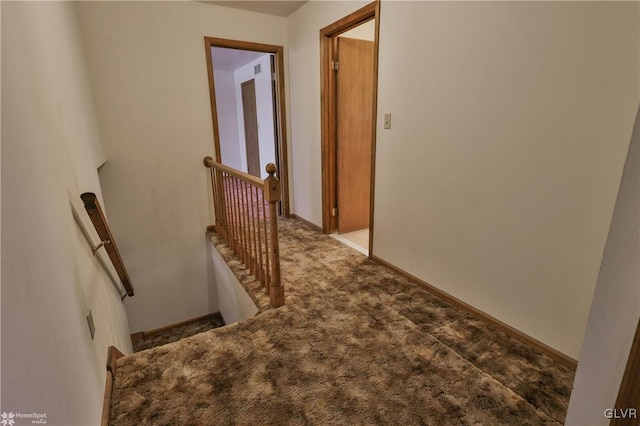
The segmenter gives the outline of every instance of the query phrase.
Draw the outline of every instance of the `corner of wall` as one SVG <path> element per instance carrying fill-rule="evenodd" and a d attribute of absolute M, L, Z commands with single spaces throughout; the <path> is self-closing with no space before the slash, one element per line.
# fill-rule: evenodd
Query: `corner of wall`
<path fill-rule="evenodd" d="M 566 425 L 609 425 L 609 420 L 604 415 L 605 410 L 614 408 L 621 382 L 640 315 L 640 278 L 638 274 L 638 260 L 640 256 L 640 201 L 638 197 L 640 190 L 640 110 L 639 108 L 627 156 L 601 264 L 599 275 L 590 311 L 583 344 L 567 416 Z"/>

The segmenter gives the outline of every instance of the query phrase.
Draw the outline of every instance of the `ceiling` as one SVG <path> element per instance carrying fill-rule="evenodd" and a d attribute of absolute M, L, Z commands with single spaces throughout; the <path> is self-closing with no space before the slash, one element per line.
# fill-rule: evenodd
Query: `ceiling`
<path fill-rule="evenodd" d="M 215 70 L 222 70 L 233 71 L 268 53 L 242 50 L 226 48 L 212 47 L 213 64 Z"/>
<path fill-rule="evenodd" d="M 227 0 L 225 1 L 200 1 L 203 3 L 239 9 L 262 13 L 272 15 L 286 17 L 302 6 L 308 0 L 302 1 L 287 0 L 283 1 L 259 0 L 255 1 L 233 0 Z"/>

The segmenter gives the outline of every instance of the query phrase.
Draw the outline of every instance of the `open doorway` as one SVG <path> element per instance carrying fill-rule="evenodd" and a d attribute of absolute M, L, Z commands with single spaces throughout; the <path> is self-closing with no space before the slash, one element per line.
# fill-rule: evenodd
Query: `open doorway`
<path fill-rule="evenodd" d="M 209 82 L 216 160 L 230 167 L 263 179 L 267 177 L 266 164 L 275 163 L 278 169 L 277 176 L 281 182 L 281 203 L 279 203 L 279 215 L 289 216 L 289 209 L 284 88 L 283 50 L 282 46 L 277 46 L 205 37 L 205 43 Z"/>
<path fill-rule="evenodd" d="M 323 191 L 323 231 L 332 235 L 343 242 L 370 256 L 373 243 L 373 201 L 375 150 L 377 67 L 379 2 L 374 2 L 321 30 L 322 91 L 324 95 L 322 105 Z"/>

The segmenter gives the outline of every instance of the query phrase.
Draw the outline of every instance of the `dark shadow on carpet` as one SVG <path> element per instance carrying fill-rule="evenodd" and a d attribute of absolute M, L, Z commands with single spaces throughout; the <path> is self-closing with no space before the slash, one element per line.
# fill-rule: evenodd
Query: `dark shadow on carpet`
<path fill-rule="evenodd" d="M 191 336 L 207 331 L 224 326 L 225 324 L 222 318 L 219 314 L 215 315 L 184 325 L 175 327 L 168 330 L 157 333 L 138 339 L 132 339 L 133 352 L 138 352 L 167 344 L 176 342 Z"/>

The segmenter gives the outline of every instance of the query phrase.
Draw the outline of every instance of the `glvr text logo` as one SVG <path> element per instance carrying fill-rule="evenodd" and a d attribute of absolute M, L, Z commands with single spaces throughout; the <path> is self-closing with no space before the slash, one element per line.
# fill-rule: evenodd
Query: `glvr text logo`
<path fill-rule="evenodd" d="M 609 419 L 637 419 L 637 410 L 634 408 L 628 408 L 626 409 L 606 409 L 604 412 L 605 417 Z"/>

